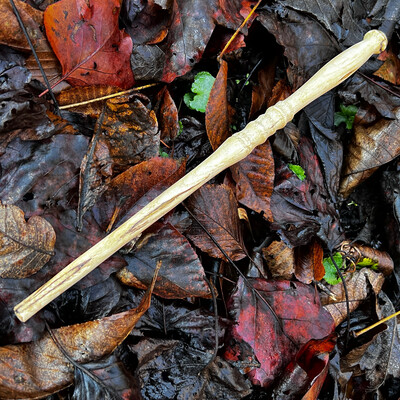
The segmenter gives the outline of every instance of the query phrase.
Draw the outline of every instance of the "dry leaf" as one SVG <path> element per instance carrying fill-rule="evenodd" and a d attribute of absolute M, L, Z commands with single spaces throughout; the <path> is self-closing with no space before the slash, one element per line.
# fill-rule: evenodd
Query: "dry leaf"
<path fill-rule="evenodd" d="M 268 268 L 273 278 L 287 279 L 291 279 L 294 272 L 294 253 L 293 249 L 289 247 L 282 241 L 274 241 L 267 247 L 262 249 L 262 254 L 267 263 Z"/>
<path fill-rule="evenodd" d="M 391 120 L 383 119 L 369 127 L 356 126 L 353 138 L 347 150 L 344 163 L 343 175 L 339 191 L 341 195 L 345 198 L 349 195 L 354 188 L 370 176 L 380 166 L 391 161 L 400 154 L 400 139 L 398 133 L 400 129 L 399 118 L 400 120 L 400 108 L 394 109 L 395 119 Z"/>
<path fill-rule="evenodd" d="M 0 203 L 0 277 L 5 278 L 25 278 L 35 273 L 43 267 L 49 260 L 53 254 L 56 237 L 55 233 L 51 225 L 43 218 L 39 216 L 33 216 L 26 222 L 24 218 L 24 214 L 21 209 L 13 205 L 4 205 Z"/>

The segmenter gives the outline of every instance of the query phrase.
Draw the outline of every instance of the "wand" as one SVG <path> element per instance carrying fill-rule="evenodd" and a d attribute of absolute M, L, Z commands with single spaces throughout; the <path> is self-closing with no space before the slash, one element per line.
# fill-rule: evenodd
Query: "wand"
<path fill-rule="evenodd" d="M 269 108 L 265 113 L 250 123 L 241 131 L 231 136 L 212 154 L 194 169 L 166 190 L 106 237 L 72 262 L 41 287 L 14 308 L 15 314 L 22 322 L 26 321 L 50 302 L 76 283 L 126 244 L 138 236 L 147 228 L 184 200 L 195 191 L 212 178 L 222 171 L 243 159 L 252 152 L 255 147 L 263 143 L 278 130 L 283 128 L 293 117 L 296 113 L 323 94 L 340 84 L 355 72 L 374 54 L 378 54 L 386 48 L 387 40 L 385 33 L 377 30 L 371 30 L 365 35 L 363 40 L 338 55 L 323 67 L 299 89 L 286 99 Z"/>

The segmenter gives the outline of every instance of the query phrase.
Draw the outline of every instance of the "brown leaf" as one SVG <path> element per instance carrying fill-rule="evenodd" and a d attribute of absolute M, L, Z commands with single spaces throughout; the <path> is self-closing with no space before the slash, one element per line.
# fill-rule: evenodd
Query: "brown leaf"
<path fill-rule="evenodd" d="M 227 97 L 227 85 L 228 65 L 226 61 L 222 60 L 220 68 L 210 94 L 209 100 L 207 104 L 205 116 L 206 122 L 206 129 L 209 140 L 214 151 L 230 136 L 229 111 Z"/>
<path fill-rule="evenodd" d="M 346 198 L 354 188 L 369 177 L 378 167 L 391 161 L 400 154 L 400 139 L 398 134 L 400 127 L 399 121 L 400 117 L 400 108 L 394 109 L 395 119 L 392 120 L 383 119 L 369 127 L 356 126 L 354 135 L 352 141 L 348 147 L 344 162 L 343 175 L 339 191 L 342 196 Z"/>
<path fill-rule="evenodd" d="M 49 260 L 54 253 L 53 252 L 56 236 L 52 226 L 44 218 L 37 216 L 33 216 L 26 223 L 23 211 L 17 207 L 12 205 L 4 205 L 0 203 L 0 278 L 25 278 L 35 273 L 43 267 Z"/>
<path fill-rule="evenodd" d="M 271 147 L 268 141 L 257 147 L 243 160 L 231 167 L 232 176 L 236 183 L 236 197 L 238 201 L 253 210 L 259 213 L 263 213 L 263 217 L 268 221 L 272 221 L 272 214 L 270 208 L 270 198 L 272 194 L 274 185 L 274 162 Z"/>
<path fill-rule="evenodd" d="M 231 259 L 236 260 L 240 260 L 246 256 L 240 230 L 238 208 L 233 192 L 226 185 L 204 185 L 188 199 L 187 206 L 195 216 L 214 238 Z M 188 237 L 193 241 L 195 245 L 212 257 L 224 258 L 223 254 L 199 225 L 195 222 L 191 227 L 188 233 Z"/>
<path fill-rule="evenodd" d="M 263 258 L 266 260 L 268 268 L 273 278 L 291 279 L 294 272 L 294 250 L 286 245 L 283 241 L 274 241 L 267 247 L 262 249 Z"/>
<path fill-rule="evenodd" d="M 201 263 L 196 253 L 186 238 L 171 225 L 167 224 L 163 226 L 160 224 L 154 224 L 158 226 L 158 231 L 154 233 L 148 232 L 142 236 L 136 244 L 136 250 L 133 256 L 124 256 L 129 265 L 120 271 L 117 275 L 121 282 L 127 285 L 137 287 L 142 289 L 147 287 L 154 273 L 154 264 L 153 260 L 161 260 L 163 267 L 158 275 L 154 291 L 156 295 L 166 298 L 211 297 L 210 289 L 204 278 L 205 274 Z"/>
<path fill-rule="evenodd" d="M 267 109 L 268 103 L 271 96 L 275 81 L 275 72 L 277 61 L 277 57 L 275 57 L 270 61 L 262 68 L 258 72 L 258 84 L 253 86 L 252 93 L 252 99 L 250 113 L 250 119 L 252 119 Z"/>
<path fill-rule="evenodd" d="M 285 79 L 282 79 L 277 82 L 275 86 L 273 87 L 271 96 L 268 101 L 268 107 L 272 106 L 278 102 L 284 100 L 291 95 L 293 91 L 292 90 Z"/>
<path fill-rule="evenodd" d="M 57 100 L 60 106 L 63 106 L 77 103 L 84 102 L 115 93 L 121 90 L 114 86 L 95 85 L 93 86 L 75 87 L 64 90 L 57 96 Z M 103 100 L 76 107 L 70 108 L 70 111 L 81 113 L 96 118 L 100 115 L 105 102 L 105 100 Z"/>
<path fill-rule="evenodd" d="M 349 296 L 349 304 L 350 312 L 354 311 L 359 306 L 362 301 L 366 299 L 369 294 L 370 286 L 376 295 L 379 293 L 384 282 L 384 278 L 383 274 L 375 272 L 368 268 L 364 268 L 346 276 L 345 280 Z M 343 283 L 335 285 L 329 285 L 330 296 L 324 293 L 321 294 L 321 302 L 326 310 L 331 314 L 335 322 L 335 326 L 338 326 L 347 317 L 346 300 Z"/>
<path fill-rule="evenodd" d="M 185 172 L 185 162 L 181 162 L 169 158 L 155 157 L 134 166 L 112 179 L 108 188 L 99 199 L 93 209 L 93 212 L 97 221 L 104 230 L 110 231 L 114 226 L 119 224 L 134 214 L 142 207 L 182 177 Z"/>
<path fill-rule="evenodd" d="M 158 93 L 157 97 L 160 102 L 160 106 L 157 115 L 158 120 L 160 128 L 161 135 L 161 139 L 174 139 L 178 135 L 180 127 L 177 107 L 168 90 L 166 86 L 165 88 Z"/>
<path fill-rule="evenodd" d="M 14 13 L 9 0 L 0 0 L 0 13 L 3 22 L 0 26 L 0 44 L 8 46 L 25 51 L 31 51 L 30 47 Z M 44 37 L 40 30 L 40 25 L 43 24 L 43 12 L 37 10 L 25 2 L 18 0 L 14 0 L 16 6 L 23 22 L 34 45 L 36 44 L 36 37 Z"/>
<path fill-rule="evenodd" d="M 127 96 L 111 99 L 106 102 L 104 114 L 100 116 L 95 129 L 101 133 L 95 135 L 81 166 L 80 187 L 80 194 L 77 225 L 79 230 L 82 223 L 82 216 L 95 202 L 98 197 L 107 187 L 112 177 L 115 173 L 125 169 L 130 165 L 136 164 L 157 155 L 159 147 L 159 134 L 157 121 L 154 112 L 147 109 L 141 101 L 136 98 L 130 100 Z"/>
<path fill-rule="evenodd" d="M 396 54 L 390 49 L 381 53 L 378 57 L 378 59 L 384 61 L 383 65 L 376 71 L 375 70 L 374 75 L 380 77 L 385 80 L 396 85 L 400 85 L 400 61 Z"/>
<path fill-rule="evenodd" d="M 321 246 L 318 241 L 314 239 L 310 245 L 303 246 L 299 246 L 295 248 L 295 275 L 298 280 L 309 285 L 313 280 L 317 281 L 321 280 L 325 274 L 325 269 L 322 262 L 323 260 L 323 250 Z"/>
<path fill-rule="evenodd" d="M 72 383 L 74 375 L 74 368 L 64 356 L 49 334 L 47 332 L 41 339 L 35 342 L 0 347 L 0 397 L 6 399 L 43 397 L 56 392 L 68 386 Z M 111 353 L 129 334 L 142 315 L 146 312 L 150 305 L 154 281 L 147 291 L 138 307 L 130 310 L 94 321 L 68 326 L 53 330 L 53 334 L 62 347 L 72 359 L 79 363 L 85 363 L 97 360 Z"/>

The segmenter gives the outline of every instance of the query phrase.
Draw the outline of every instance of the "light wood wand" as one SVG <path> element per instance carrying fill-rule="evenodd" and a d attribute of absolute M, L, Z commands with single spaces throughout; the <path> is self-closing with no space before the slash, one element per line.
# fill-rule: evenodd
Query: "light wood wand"
<path fill-rule="evenodd" d="M 225 169 L 240 161 L 250 154 L 255 147 L 263 143 L 278 130 L 283 128 L 290 121 L 296 113 L 320 96 L 338 85 L 354 73 L 374 54 L 378 54 L 386 48 L 387 42 L 386 34 L 377 30 L 371 30 L 364 36 L 363 40 L 344 51 L 333 59 L 322 68 L 299 89 L 286 99 L 269 108 L 265 113 L 250 123 L 241 131 L 228 138 L 217 150 L 198 166 L 161 194 L 114 231 L 71 263 L 41 287 L 14 308 L 15 314 L 23 323 L 54 299 L 76 283 L 122 247 L 138 236 L 147 228 L 180 203 L 209 180 Z"/>

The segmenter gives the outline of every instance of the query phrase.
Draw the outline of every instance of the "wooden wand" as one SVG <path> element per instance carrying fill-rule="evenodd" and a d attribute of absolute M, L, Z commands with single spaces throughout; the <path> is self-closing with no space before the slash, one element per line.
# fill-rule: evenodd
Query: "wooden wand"
<path fill-rule="evenodd" d="M 54 299 L 76 283 L 122 247 L 138 236 L 147 228 L 180 203 L 209 180 L 225 169 L 240 161 L 250 154 L 255 147 L 263 143 L 278 130 L 283 128 L 294 116 L 299 111 L 320 96 L 338 85 L 354 73 L 374 54 L 378 54 L 386 48 L 387 42 L 386 34 L 378 30 L 371 30 L 364 36 L 363 40 L 344 51 L 333 59 L 322 68 L 299 89 L 286 99 L 269 108 L 265 113 L 250 123 L 241 131 L 228 138 L 217 150 L 198 166 L 166 190 L 123 224 L 67 266 L 50 280 L 14 308 L 15 314 L 23 323 Z"/>

